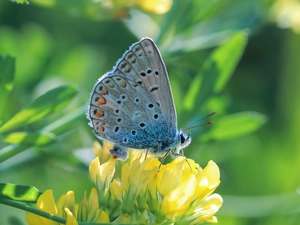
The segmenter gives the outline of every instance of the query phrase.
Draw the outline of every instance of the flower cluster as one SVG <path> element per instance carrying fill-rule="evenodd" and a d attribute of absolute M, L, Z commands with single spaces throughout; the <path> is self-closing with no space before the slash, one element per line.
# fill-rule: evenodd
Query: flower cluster
<path fill-rule="evenodd" d="M 161 165 L 160 161 L 156 158 L 149 156 L 145 159 L 140 159 L 136 151 L 130 157 L 130 161 L 123 164 L 119 172 L 115 170 L 117 163 L 122 163 L 111 157 L 106 163 L 100 163 L 98 157 L 93 160 L 90 165 L 90 174 L 97 187 L 99 199 L 99 203 L 107 213 L 112 209 L 114 213 L 109 213 L 111 220 L 121 222 L 145 224 L 153 223 L 158 224 L 198 224 L 202 222 L 217 222 L 215 215 L 221 206 L 223 201 L 220 195 L 216 194 L 212 194 L 220 183 L 220 176 L 218 167 L 214 162 L 210 161 L 207 166 L 203 169 L 196 163 L 193 160 L 180 157 L 165 165 Z"/>
<path fill-rule="evenodd" d="M 93 188 L 90 194 L 88 201 L 85 194 L 80 204 L 75 204 L 74 192 L 72 191 L 67 192 L 67 194 L 60 197 L 58 201 L 55 203 L 53 196 L 52 190 L 48 190 L 43 193 L 39 198 L 36 207 L 41 210 L 51 214 L 55 216 L 63 217 L 67 219 L 67 225 L 78 225 L 78 221 L 103 223 L 104 222 L 110 222 L 107 214 L 99 209 L 97 190 Z M 32 213 L 28 213 L 26 219 L 29 225 L 56 225 L 60 224 L 49 219 L 41 217 Z"/>
<path fill-rule="evenodd" d="M 67 195 L 61 197 L 55 205 L 51 191 L 46 191 L 38 200 L 37 207 L 42 210 L 68 219 L 66 224 L 77 225 L 77 221 L 100 222 L 106 222 L 128 224 L 198 224 L 204 222 L 209 222 L 216 223 L 217 219 L 214 215 L 222 205 L 223 201 L 221 196 L 213 193 L 220 183 L 220 176 L 218 166 L 211 160 L 203 170 L 194 160 L 179 157 L 164 166 L 157 158 L 150 156 L 143 160 L 138 151 L 131 151 L 129 159 L 125 162 L 121 162 L 112 157 L 108 158 L 107 161 L 103 161 L 96 157 L 90 164 L 89 169 L 90 175 L 97 188 L 92 190 L 88 201 L 85 196 L 79 205 L 74 204 L 74 196 L 73 192 L 68 192 Z M 26 219 L 30 225 L 41 224 L 56 224 L 54 223 L 45 223 L 50 220 L 44 219 L 33 214 L 29 213 Z M 95 145 L 96 152 L 101 154 L 103 158 L 107 157 L 105 151 L 110 148 L 105 144 L 103 148 L 99 151 L 99 145 Z"/>

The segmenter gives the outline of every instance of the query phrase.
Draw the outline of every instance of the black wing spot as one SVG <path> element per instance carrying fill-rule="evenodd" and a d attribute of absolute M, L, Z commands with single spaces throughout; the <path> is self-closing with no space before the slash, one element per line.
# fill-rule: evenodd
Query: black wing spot
<path fill-rule="evenodd" d="M 116 128 L 115 126 L 114 132 L 117 133 L 118 132 L 120 128 L 117 126 Z"/>
<path fill-rule="evenodd" d="M 133 134 L 131 135 L 136 135 L 136 131 L 134 130 L 133 129 L 131 133 Z"/>
<path fill-rule="evenodd" d="M 153 108 L 155 106 L 151 103 L 149 104 L 148 105 L 149 108 Z"/>
<path fill-rule="evenodd" d="M 121 95 L 122 100 L 123 99 L 126 99 L 126 95 L 122 94 L 124 95 Z"/>
<path fill-rule="evenodd" d="M 153 92 L 159 89 L 158 88 L 157 86 L 156 86 L 154 87 L 153 87 L 148 91 Z"/>
<path fill-rule="evenodd" d="M 137 81 L 138 84 L 142 85 L 142 81 Z"/>
<path fill-rule="evenodd" d="M 117 122 L 121 123 L 119 122 L 122 122 L 122 120 L 123 119 L 119 118 L 118 117 Z"/>
<path fill-rule="evenodd" d="M 127 65 L 126 61 L 125 63 L 122 63 L 121 65 L 121 69 L 125 68 Z"/>
<path fill-rule="evenodd" d="M 119 81 L 122 79 L 119 77 L 117 77 L 116 80 Z"/>
<path fill-rule="evenodd" d="M 139 98 L 135 98 L 135 102 L 137 103 L 141 100 Z"/>
<path fill-rule="evenodd" d="M 120 111 L 119 109 L 116 109 L 115 112 L 116 113 L 118 114 Z"/>
<path fill-rule="evenodd" d="M 140 74 L 143 78 L 144 76 L 145 78 L 146 74 L 145 72 L 141 72 Z"/>
<path fill-rule="evenodd" d="M 160 72 L 156 71 L 153 73 L 157 76 L 160 74 L 158 73 Z"/>
<path fill-rule="evenodd" d="M 149 69 L 147 71 L 148 74 L 152 73 L 152 71 L 153 70 Z"/>
<path fill-rule="evenodd" d="M 158 119 L 158 114 L 154 114 L 154 119 Z"/>
<path fill-rule="evenodd" d="M 119 104 L 121 104 L 121 101 L 119 100 L 116 102 Z"/>
<path fill-rule="evenodd" d="M 110 80 L 107 80 L 103 83 L 107 84 L 110 83 Z"/>
<path fill-rule="evenodd" d="M 126 138 L 124 138 L 123 141 L 125 143 L 127 143 L 128 139 Z"/>
<path fill-rule="evenodd" d="M 140 123 L 140 127 L 142 128 L 146 126 L 145 123 Z"/>

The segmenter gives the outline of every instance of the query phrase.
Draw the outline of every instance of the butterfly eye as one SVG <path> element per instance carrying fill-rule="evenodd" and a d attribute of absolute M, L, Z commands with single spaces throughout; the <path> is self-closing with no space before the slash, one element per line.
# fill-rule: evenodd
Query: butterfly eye
<path fill-rule="evenodd" d="M 181 142 L 182 145 L 185 141 L 186 140 L 183 134 L 180 134 Z"/>

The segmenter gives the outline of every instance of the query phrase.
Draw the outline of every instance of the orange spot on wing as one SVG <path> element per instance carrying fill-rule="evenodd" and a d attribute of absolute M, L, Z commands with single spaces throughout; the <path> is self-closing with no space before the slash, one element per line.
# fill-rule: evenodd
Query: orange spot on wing
<path fill-rule="evenodd" d="M 104 97 L 100 97 L 98 101 L 97 99 L 97 104 L 100 105 L 106 104 L 106 99 Z"/>
<path fill-rule="evenodd" d="M 120 83 L 121 88 L 122 87 L 126 87 L 126 81 L 125 80 L 121 82 Z"/>
<path fill-rule="evenodd" d="M 99 126 L 98 131 L 100 132 L 104 132 L 105 128 L 104 127 L 105 123 L 103 123 Z"/>
<path fill-rule="evenodd" d="M 123 70 L 126 72 L 130 72 L 131 71 L 131 67 L 129 66 L 128 66 Z"/>
<path fill-rule="evenodd" d="M 103 89 L 100 93 L 101 95 L 105 95 L 109 93 L 108 92 L 107 88 L 103 88 Z"/>
<path fill-rule="evenodd" d="M 98 118 L 102 117 L 104 115 L 104 111 L 103 110 L 99 110 L 99 112 L 98 110 L 95 116 Z"/>

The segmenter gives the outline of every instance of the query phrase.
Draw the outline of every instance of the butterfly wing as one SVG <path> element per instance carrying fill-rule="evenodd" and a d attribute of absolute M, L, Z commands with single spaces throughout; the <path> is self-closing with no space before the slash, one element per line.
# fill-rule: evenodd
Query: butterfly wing
<path fill-rule="evenodd" d="M 158 139 L 165 139 L 161 135 L 167 133 L 165 121 L 162 116 L 161 108 L 157 105 L 152 97 L 144 87 L 132 80 L 130 80 L 116 73 L 108 73 L 100 78 L 93 90 L 91 97 L 88 115 L 95 132 L 99 138 L 111 141 L 121 146 L 140 149 L 152 148 L 156 145 Z"/>
<path fill-rule="evenodd" d="M 163 62 L 159 51 L 153 41 L 149 38 L 144 38 L 140 42 L 133 44 L 130 48 L 117 63 L 113 70 L 100 78 L 96 84 L 91 95 L 89 110 L 88 115 L 95 132 L 99 138 L 111 141 L 121 146 L 142 149 L 148 148 L 153 149 L 159 149 L 158 144 L 174 138 L 177 132 L 177 126 L 176 113 L 167 72 Z"/>
<path fill-rule="evenodd" d="M 143 38 L 139 42 L 132 45 L 129 51 L 127 51 L 119 61 L 116 66 L 114 70 L 116 73 L 120 73 L 124 76 L 141 84 L 145 87 L 154 100 L 159 104 L 166 121 L 168 128 L 168 133 L 170 137 L 175 136 L 177 131 L 177 120 L 176 111 L 173 99 L 169 80 L 166 68 L 162 59 L 160 52 L 155 44 L 152 39 L 148 38 Z"/>

